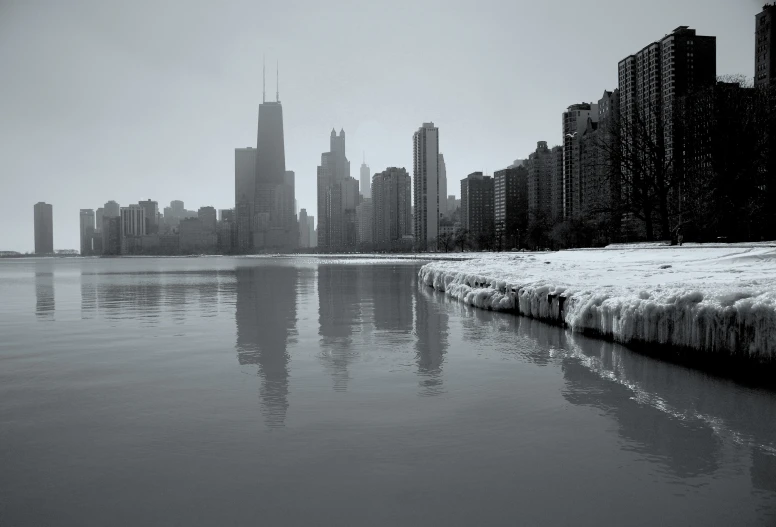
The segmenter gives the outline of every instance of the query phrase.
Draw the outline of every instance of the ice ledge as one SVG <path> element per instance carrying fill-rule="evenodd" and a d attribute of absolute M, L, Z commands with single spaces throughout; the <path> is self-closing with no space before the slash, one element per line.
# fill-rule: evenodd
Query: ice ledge
<path fill-rule="evenodd" d="M 472 306 L 498 311 L 506 311 L 567 326 L 574 331 L 594 334 L 626 344 L 659 344 L 758 363 L 776 363 L 776 249 L 769 247 L 729 247 L 658 249 L 639 248 L 516 254 L 495 254 L 466 261 L 428 263 L 419 270 L 419 278 L 424 284 Z"/>

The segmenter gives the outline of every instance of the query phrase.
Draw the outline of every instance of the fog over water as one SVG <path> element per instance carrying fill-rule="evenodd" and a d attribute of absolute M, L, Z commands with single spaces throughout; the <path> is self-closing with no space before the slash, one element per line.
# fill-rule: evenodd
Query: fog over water
<path fill-rule="evenodd" d="M 141 258 L 133 259 L 35 259 L 0 262 L 0 430 L 0 525 L 278 524 L 428 525 L 773 525 L 776 521 L 776 394 L 642 356 L 612 343 L 589 339 L 537 321 L 469 308 L 417 284 L 417 262 L 292 258 Z"/>

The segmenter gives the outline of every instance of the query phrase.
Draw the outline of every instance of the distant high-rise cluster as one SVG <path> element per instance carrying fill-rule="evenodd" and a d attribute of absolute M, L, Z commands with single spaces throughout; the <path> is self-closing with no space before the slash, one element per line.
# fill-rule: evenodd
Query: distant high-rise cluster
<path fill-rule="evenodd" d="M 295 174 L 286 168 L 283 111 L 278 94 L 269 103 L 264 92 L 258 111 L 256 147 L 235 148 L 234 208 L 218 211 L 210 205 L 187 211 L 182 201 L 173 201 L 160 212 L 158 202 L 150 199 L 121 207 L 112 200 L 97 209 L 80 209 L 80 253 L 88 255 L 294 252 L 299 249 L 320 251 L 493 249 L 598 245 L 619 241 L 673 239 L 682 231 L 702 241 L 733 238 L 751 239 L 776 236 L 776 213 L 770 205 L 776 201 L 776 82 L 776 5 L 766 5 L 755 17 L 754 86 L 735 78 L 716 78 L 716 37 L 700 35 L 683 25 L 617 62 L 618 85 L 595 101 L 572 103 L 562 112 L 557 146 L 538 140 L 534 151 L 490 175 L 477 170 L 460 180 L 460 198 L 448 193 L 446 161 L 440 147 L 440 129 L 432 122 L 424 122 L 412 135 L 412 173 L 394 166 L 374 173 L 363 156 L 358 179 L 351 176 L 344 129 L 330 131 L 328 151 L 322 153 L 316 176 L 318 222 L 297 204 Z M 35 253 L 53 253 L 52 206 L 42 202 L 35 205 Z"/>

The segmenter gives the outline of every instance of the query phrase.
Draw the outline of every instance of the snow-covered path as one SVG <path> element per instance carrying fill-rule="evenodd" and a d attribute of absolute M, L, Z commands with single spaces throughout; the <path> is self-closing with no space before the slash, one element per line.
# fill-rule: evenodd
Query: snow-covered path
<path fill-rule="evenodd" d="M 475 307 L 504 311 L 511 310 L 530 317 L 564 323 L 573 330 L 591 332 L 625 343 L 659 343 L 723 355 L 733 355 L 756 362 L 776 362 L 776 247 L 772 244 L 738 245 L 666 247 L 625 247 L 540 253 L 506 253 L 482 255 L 466 261 L 436 261 L 424 265 L 418 273 L 423 283 Z"/>

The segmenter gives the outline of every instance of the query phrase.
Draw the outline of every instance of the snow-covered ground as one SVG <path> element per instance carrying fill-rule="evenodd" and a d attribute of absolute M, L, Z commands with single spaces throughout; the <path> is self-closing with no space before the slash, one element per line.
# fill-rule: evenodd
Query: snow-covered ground
<path fill-rule="evenodd" d="M 723 355 L 735 355 L 759 362 L 776 362 L 776 244 L 756 244 L 669 247 L 621 246 L 595 250 L 579 250 L 539 253 L 508 253 L 479 255 L 467 261 L 436 261 L 424 265 L 419 272 L 420 279 L 426 284 L 468 304 L 487 309 L 516 311 L 525 316 L 564 323 L 574 331 L 588 331 L 625 343 L 660 343 Z"/>

